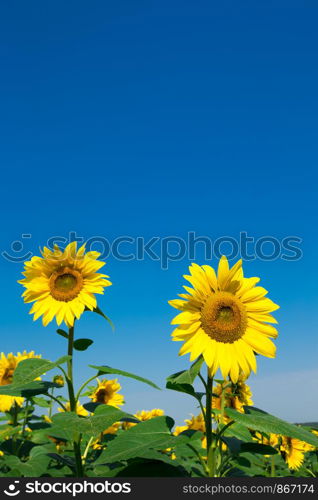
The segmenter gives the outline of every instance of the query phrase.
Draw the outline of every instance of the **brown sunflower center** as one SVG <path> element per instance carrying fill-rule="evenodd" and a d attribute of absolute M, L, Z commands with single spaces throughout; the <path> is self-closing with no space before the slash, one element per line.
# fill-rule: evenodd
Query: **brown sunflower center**
<path fill-rule="evenodd" d="M 13 378 L 14 368 L 7 368 L 3 374 L 1 378 L 0 386 L 1 385 L 7 385 L 11 383 Z"/>
<path fill-rule="evenodd" d="M 242 337 L 246 330 L 247 322 L 245 308 L 239 299 L 229 292 L 220 292 L 209 296 L 201 310 L 201 321 L 202 327 L 206 334 L 219 342 L 228 343 L 232 343 Z"/>
<path fill-rule="evenodd" d="M 77 297 L 82 288 L 83 284 L 83 279 L 82 274 L 78 271 L 69 267 L 65 267 L 53 273 L 50 278 L 49 283 L 51 294 L 56 300 L 61 301 L 67 302 L 72 300 Z"/>
<path fill-rule="evenodd" d="M 109 395 L 106 389 L 101 389 L 97 391 L 96 398 L 96 402 L 101 403 L 107 403 L 107 402 L 109 399 Z"/>

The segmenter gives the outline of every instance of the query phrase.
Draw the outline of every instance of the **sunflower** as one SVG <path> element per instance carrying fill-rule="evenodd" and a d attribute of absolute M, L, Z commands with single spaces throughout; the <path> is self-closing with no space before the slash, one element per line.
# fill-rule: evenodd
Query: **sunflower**
<path fill-rule="evenodd" d="M 76 405 L 76 414 L 80 416 L 85 417 L 89 415 L 89 412 L 81 405 L 79 401 L 78 401 Z M 64 406 L 65 406 L 67 412 L 70 412 L 71 410 L 70 402 L 66 402 Z M 65 410 L 61 409 L 63 408 L 58 408 L 59 413 L 60 412 L 64 412 Z"/>
<path fill-rule="evenodd" d="M 249 386 L 244 382 L 245 378 L 240 376 L 236 384 L 226 381 L 220 383 L 215 387 L 213 389 L 213 393 L 217 396 L 212 398 L 212 408 L 219 410 L 221 410 L 222 406 L 222 397 L 224 400 L 224 408 L 233 408 L 239 412 L 244 413 L 244 406 L 252 406 L 253 402 L 251 398 L 252 394 Z M 228 417 L 224 416 L 224 421 L 226 422 L 230 421 Z"/>
<path fill-rule="evenodd" d="M 260 278 L 244 278 L 241 259 L 230 269 L 227 259 L 224 255 L 220 260 L 217 275 L 212 267 L 206 265 L 200 266 L 194 263 L 189 267 L 190 275 L 183 276 L 189 281 L 193 288 L 184 285 L 187 294 L 180 294 L 181 299 L 171 300 L 169 304 L 181 311 L 172 321 L 172 325 L 178 325 L 172 333 L 173 341 L 185 341 L 179 352 L 180 356 L 190 352 L 190 361 L 193 361 L 202 354 L 212 377 L 220 367 L 224 380 L 228 375 L 235 384 L 238 380 L 241 371 L 248 377 L 252 369 L 256 373 L 256 363 L 255 352 L 271 358 L 275 357 L 275 346 L 269 337 L 276 338 L 278 334 L 276 329 L 268 323 L 277 323 L 270 313 L 280 307 L 264 296 L 268 292 L 262 287 L 256 285 Z"/>
<path fill-rule="evenodd" d="M 101 253 L 95 251 L 85 252 L 85 244 L 77 250 L 77 242 L 72 242 L 62 252 L 56 244 L 53 251 L 44 247 L 41 257 L 35 256 L 29 261 L 25 262 L 24 279 L 19 281 L 26 289 L 22 295 L 26 303 L 34 302 L 29 314 L 34 314 L 34 320 L 42 316 L 43 325 L 47 326 L 55 316 L 58 326 L 64 321 L 68 327 L 73 326 L 75 318 L 79 319 L 86 307 L 90 310 L 97 308 L 97 302 L 94 294 L 103 294 L 105 286 L 110 286 L 111 282 L 107 280 L 108 276 L 96 272 L 106 264 L 97 260 Z"/>
<path fill-rule="evenodd" d="M 281 439 L 279 435 L 272 433 L 266 434 L 264 434 L 257 431 L 255 433 L 255 437 L 254 439 L 260 444 L 268 445 L 274 447 L 272 448 L 279 447 Z"/>
<path fill-rule="evenodd" d="M 283 435 L 281 445 L 281 450 L 284 458 L 289 468 L 293 470 L 300 468 L 304 460 L 304 455 L 307 451 L 311 451 L 315 448 L 313 446 L 297 439 L 284 436 Z"/>
<path fill-rule="evenodd" d="M 205 422 L 204 417 L 202 413 L 201 413 L 197 416 L 192 415 L 191 419 L 187 419 L 184 421 L 186 425 L 180 426 L 176 426 L 174 432 L 172 433 L 176 436 L 187 430 L 196 430 L 205 433 Z"/>
<path fill-rule="evenodd" d="M 93 402 L 105 404 L 113 406 L 117 408 L 124 404 L 124 396 L 117 392 L 121 390 L 121 386 L 116 379 L 110 380 L 105 379 L 101 381 L 98 380 L 98 385 L 96 389 L 88 396 Z"/>
<path fill-rule="evenodd" d="M 112 425 L 102 432 L 101 436 L 99 437 L 93 442 L 92 447 L 95 450 L 102 449 L 103 447 L 103 445 L 101 441 L 103 435 L 112 435 L 116 434 L 121 427 L 121 422 L 116 422 L 112 424 Z"/>
<path fill-rule="evenodd" d="M 191 419 L 186 419 L 185 422 L 187 425 L 187 429 L 191 430 L 195 430 L 200 431 L 204 433 L 205 431 L 205 422 L 204 417 L 202 413 L 201 413 L 197 416 L 192 416 Z"/>
<path fill-rule="evenodd" d="M 4 386 L 12 383 L 13 377 L 14 372 L 18 364 L 22 361 L 26 359 L 33 358 L 40 358 L 42 355 L 35 355 L 34 351 L 29 352 L 23 351 L 22 353 L 18 352 L 15 356 L 13 353 L 9 353 L 7 356 L 3 353 L 1 353 L 0 362 L 0 386 Z M 22 397 L 16 397 L 4 395 L 0 395 L 0 411 L 3 412 L 9 411 L 14 403 L 15 403 L 21 407 L 25 399 Z"/>
<path fill-rule="evenodd" d="M 142 422 L 142 421 L 146 421 L 159 416 L 163 416 L 164 414 L 164 410 L 160 409 L 153 409 L 149 411 L 143 410 L 138 412 L 134 414 L 134 417 Z M 123 422 L 122 426 L 123 430 L 127 430 L 136 425 L 138 424 L 131 422 L 126 421 L 128 422 Z"/>

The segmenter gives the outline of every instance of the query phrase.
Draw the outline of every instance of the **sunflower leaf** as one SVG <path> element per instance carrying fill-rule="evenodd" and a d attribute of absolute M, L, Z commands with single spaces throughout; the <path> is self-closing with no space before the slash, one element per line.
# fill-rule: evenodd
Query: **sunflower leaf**
<path fill-rule="evenodd" d="M 258 443 L 250 442 L 248 443 L 241 443 L 240 452 L 244 453 L 245 452 L 255 453 L 265 455 L 274 455 L 278 453 L 276 449 L 269 445 L 262 444 Z"/>
<path fill-rule="evenodd" d="M 115 439 L 108 443 L 107 448 L 96 461 L 95 464 L 110 463 L 137 457 L 142 458 L 146 458 L 155 450 L 163 450 L 169 447 L 172 447 L 176 440 L 175 436 L 171 435 L 171 429 L 174 422 L 170 417 L 160 416 L 140 423 L 121 434 L 117 435 Z"/>
<path fill-rule="evenodd" d="M 184 370 L 171 375 L 167 379 L 166 388 L 172 390 L 185 393 L 190 395 L 194 397 L 198 400 L 201 400 L 203 393 L 196 392 L 192 384 L 200 372 L 201 367 L 204 360 L 201 355 L 191 366 L 188 370 Z"/>
<path fill-rule="evenodd" d="M 263 411 L 253 407 L 245 407 L 245 415 L 231 408 L 225 408 L 225 412 L 227 415 L 238 423 L 252 430 L 268 433 L 272 433 L 298 439 L 318 447 L 318 438 L 308 431 L 302 428 L 284 421 Z"/>
<path fill-rule="evenodd" d="M 107 405 L 101 405 L 96 408 L 94 415 L 82 418 L 73 412 L 66 412 L 55 414 L 52 418 L 52 426 L 49 431 L 51 436 L 68 440 L 73 440 L 75 432 L 90 436 L 96 436 L 98 435 L 109 427 L 115 422 L 117 422 L 124 418 L 133 418 L 132 415 L 125 413 L 114 407 Z"/>
<path fill-rule="evenodd" d="M 68 333 L 66 332 L 62 329 L 58 329 L 56 330 L 57 334 L 58 334 L 63 337 L 67 339 L 68 339 Z"/>
<path fill-rule="evenodd" d="M 198 375 L 200 372 L 200 370 L 204 360 L 202 356 L 200 356 L 191 366 L 188 370 L 181 371 L 171 375 L 167 378 L 167 381 L 171 382 L 173 384 L 185 384 L 192 385 L 195 379 Z"/>
<path fill-rule="evenodd" d="M 166 386 L 167 389 L 172 390 L 179 392 L 185 393 L 192 396 L 198 400 L 202 400 L 201 399 L 204 394 L 205 393 L 197 393 L 194 389 L 192 385 L 188 384 L 178 384 L 171 382 L 168 379 Z"/>
<path fill-rule="evenodd" d="M 160 388 L 153 382 L 147 379 L 131 373 L 107 366 L 101 366 L 89 365 L 90 367 L 95 369 L 99 371 L 98 372 L 97 376 L 99 376 L 105 374 L 112 374 L 119 375 L 137 380 L 138 381 L 145 383 L 156 389 L 160 390 Z"/>
<path fill-rule="evenodd" d="M 85 351 L 89 346 L 93 344 L 93 340 L 86 338 L 83 338 L 75 340 L 73 345 L 74 349 L 78 350 L 79 351 Z"/>
<path fill-rule="evenodd" d="M 29 398 L 41 394 L 46 394 L 50 388 L 56 388 L 61 386 L 52 382 L 35 381 L 27 384 L 22 385 L 18 385 L 10 384 L 0 387 L 0 395 L 6 395 L 18 397 L 24 397 Z"/>
<path fill-rule="evenodd" d="M 29 358 L 24 360 L 19 363 L 14 372 L 12 386 L 24 385 L 28 383 L 33 381 L 48 371 L 51 370 L 61 364 L 65 363 L 71 356 L 63 356 L 56 361 L 52 362 L 48 360 L 40 358 Z"/>
<path fill-rule="evenodd" d="M 94 312 L 98 314 L 108 321 L 113 331 L 115 330 L 115 326 L 111 319 L 97 306 L 97 307 L 92 310 L 92 312 Z M 89 310 L 86 306 L 85 311 L 90 311 L 90 308 Z"/>

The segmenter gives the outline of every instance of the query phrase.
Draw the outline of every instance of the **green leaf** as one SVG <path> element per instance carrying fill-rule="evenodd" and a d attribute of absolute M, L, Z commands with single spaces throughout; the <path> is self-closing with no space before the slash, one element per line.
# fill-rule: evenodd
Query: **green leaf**
<path fill-rule="evenodd" d="M 29 460 L 25 462 L 21 461 L 18 457 L 12 455 L 10 456 L 6 456 L 6 463 L 11 469 L 11 475 L 17 476 L 32 477 L 38 477 L 42 475 L 47 469 L 50 460 L 51 460 L 49 456 L 47 456 L 47 451 L 45 447 L 37 446 L 31 449 Z"/>
<path fill-rule="evenodd" d="M 74 349 L 78 350 L 79 351 L 85 351 L 89 346 L 93 344 L 93 340 L 86 338 L 83 338 L 75 340 L 73 345 Z"/>
<path fill-rule="evenodd" d="M 107 444 L 107 448 L 96 461 L 95 464 L 110 463 L 137 457 L 142 458 L 146 458 L 151 450 L 163 450 L 169 447 L 172 447 L 175 441 L 175 436 L 171 435 L 171 429 L 174 423 L 170 417 L 160 416 L 140 423 L 126 431 L 117 435 L 117 437 Z"/>
<path fill-rule="evenodd" d="M 188 370 L 181 371 L 171 375 L 167 378 L 167 381 L 177 384 L 187 384 L 192 385 L 195 379 L 199 373 L 203 362 L 204 360 L 202 356 L 200 356 L 191 366 Z"/>
<path fill-rule="evenodd" d="M 106 315 L 105 315 L 101 309 L 98 306 L 92 310 L 92 312 L 94 312 L 98 314 L 104 318 L 110 325 L 113 331 L 115 330 L 115 328 L 114 324 L 110 318 Z M 91 311 L 91 310 L 86 307 L 85 310 L 86 311 Z"/>
<path fill-rule="evenodd" d="M 49 408 L 51 405 L 50 401 L 46 400 L 45 398 L 37 397 L 33 397 L 32 399 L 34 404 L 40 407 L 47 408 Z"/>
<path fill-rule="evenodd" d="M 13 375 L 13 380 L 12 385 L 16 386 L 28 383 L 33 381 L 48 371 L 51 370 L 61 364 L 65 363 L 71 356 L 63 356 L 56 361 L 52 362 L 48 360 L 39 358 L 32 358 L 26 359 L 20 362 L 16 368 Z"/>
<path fill-rule="evenodd" d="M 69 467 L 73 470 L 75 469 L 75 462 L 72 458 L 67 456 L 63 456 L 55 452 L 51 453 L 48 453 L 48 456 L 52 458 L 60 463 Z"/>
<path fill-rule="evenodd" d="M 37 395 L 42 394 L 46 394 L 50 388 L 55 387 L 53 388 L 61 387 L 54 383 L 39 381 L 35 381 L 24 385 L 17 385 L 9 384 L 5 386 L 0 386 L 0 395 L 8 395 L 12 396 L 30 398 Z"/>
<path fill-rule="evenodd" d="M 149 380 L 131 373 L 107 366 L 102 366 L 88 365 L 92 368 L 98 370 L 98 372 L 97 376 L 99 376 L 105 374 L 114 374 L 119 375 L 137 380 L 138 381 L 145 383 L 156 389 L 160 390 L 160 389 L 156 384 Z"/>
<path fill-rule="evenodd" d="M 277 450 L 271 446 L 252 442 L 248 443 L 241 443 L 241 447 L 240 451 L 242 452 L 246 452 L 255 453 L 263 455 L 273 455 L 277 454 Z"/>
<path fill-rule="evenodd" d="M 196 392 L 192 384 L 199 373 L 203 362 L 204 361 L 201 355 L 191 366 L 188 370 L 181 371 L 171 375 L 167 379 L 166 388 L 170 390 L 174 390 L 178 392 L 182 392 L 190 395 L 194 397 L 198 400 L 200 400 L 204 394 Z"/>
<path fill-rule="evenodd" d="M 197 459 L 198 454 L 202 453 L 202 441 L 203 433 L 199 431 L 185 430 L 176 437 L 175 442 L 173 448 L 177 456 L 183 459 L 187 457 L 194 457 Z M 206 451 L 203 452 L 206 453 Z"/>
<path fill-rule="evenodd" d="M 166 388 L 170 390 L 174 390 L 175 391 L 185 393 L 192 396 L 198 400 L 200 400 L 204 395 L 204 393 L 199 393 L 195 391 L 192 385 L 186 384 L 178 384 L 168 381 L 167 380 Z"/>
<path fill-rule="evenodd" d="M 243 414 L 233 409 L 225 408 L 225 413 L 231 418 L 240 424 L 252 430 L 268 433 L 272 433 L 295 438 L 313 445 L 314 446 L 318 447 L 318 438 L 308 431 L 280 419 L 267 413 L 252 407 L 244 407 L 248 414 Z"/>
<path fill-rule="evenodd" d="M 67 339 L 68 339 L 68 333 L 66 332 L 62 329 L 57 329 L 56 332 L 61 336 Z"/>
<path fill-rule="evenodd" d="M 252 439 L 251 433 L 249 431 L 246 427 L 239 424 L 239 423 L 236 422 L 230 426 L 225 430 L 224 435 L 225 436 L 232 436 L 244 442 L 250 442 Z"/>
<path fill-rule="evenodd" d="M 55 414 L 52 418 L 52 426 L 49 430 L 49 434 L 52 436 L 68 440 L 72 440 L 75 433 L 87 434 L 90 437 L 98 435 L 109 427 L 115 422 L 119 421 L 124 418 L 134 418 L 129 414 L 125 413 L 114 407 L 106 405 L 101 405 L 96 408 L 94 415 L 87 417 L 81 417 L 72 412 L 66 412 Z"/>
<path fill-rule="evenodd" d="M 0 439 L 1 441 L 10 437 L 15 434 L 16 434 L 20 431 L 20 427 L 14 427 L 11 425 L 1 425 L 0 428 Z"/>

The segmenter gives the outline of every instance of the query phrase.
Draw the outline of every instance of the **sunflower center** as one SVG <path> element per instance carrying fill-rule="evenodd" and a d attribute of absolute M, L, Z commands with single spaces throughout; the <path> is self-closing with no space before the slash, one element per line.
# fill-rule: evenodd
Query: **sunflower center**
<path fill-rule="evenodd" d="M 206 334 L 219 342 L 228 343 L 232 343 L 241 338 L 245 332 L 247 323 L 245 307 L 236 296 L 228 292 L 220 292 L 209 296 L 201 310 L 201 321 L 202 327 Z"/>
<path fill-rule="evenodd" d="M 80 272 L 72 268 L 68 267 L 63 267 L 63 268 L 53 273 L 50 278 L 49 283 L 51 294 L 56 300 L 61 301 L 67 302 L 72 300 L 78 295 L 82 288 L 83 284 L 83 278 Z"/>
<path fill-rule="evenodd" d="M 57 290 L 65 292 L 72 290 L 76 285 L 77 281 L 74 275 L 67 273 L 57 277 L 55 284 Z"/>
<path fill-rule="evenodd" d="M 13 378 L 14 369 L 12 368 L 7 368 L 4 373 L 1 379 L 1 381 L 0 385 L 6 385 L 11 383 Z"/>
<path fill-rule="evenodd" d="M 107 403 L 107 402 L 109 399 L 109 395 L 106 389 L 101 389 L 97 392 L 96 397 L 97 402 L 102 403 Z"/>
<path fill-rule="evenodd" d="M 227 322 L 231 322 L 232 321 L 234 317 L 234 313 L 231 307 L 225 306 L 220 308 L 217 314 L 217 319 L 221 321 Z"/>

